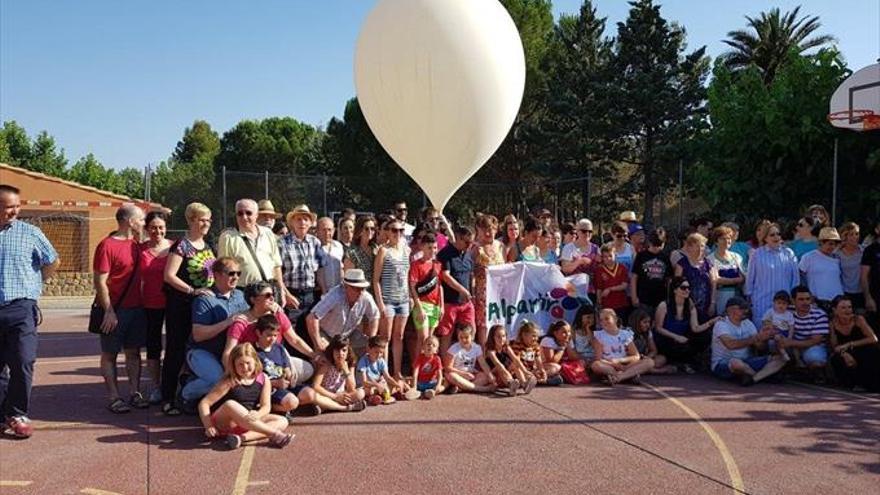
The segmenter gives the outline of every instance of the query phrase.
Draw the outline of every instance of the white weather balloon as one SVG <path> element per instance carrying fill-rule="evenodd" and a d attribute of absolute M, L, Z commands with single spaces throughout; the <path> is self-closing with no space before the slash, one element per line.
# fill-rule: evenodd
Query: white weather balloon
<path fill-rule="evenodd" d="M 488 160 L 506 136 L 518 112 L 525 84 L 525 63 L 522 45 L 517 29 L 504 7 L 496 0 L 380 0 L 368 16 L 358 38 L 355 59 L 355 83 L 360 106 L 371 129 L 386 151 L 423 189 L 435 207 L 442 209 L 458 188 Z"/>

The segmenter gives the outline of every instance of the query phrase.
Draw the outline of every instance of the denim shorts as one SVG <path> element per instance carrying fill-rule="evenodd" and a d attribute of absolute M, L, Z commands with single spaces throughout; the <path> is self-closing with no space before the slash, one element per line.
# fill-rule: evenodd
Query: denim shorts
<path fill-rule="evenodd" d="M 283 400 L 288 394 L 292 394 L 298 398 L 299 393 L 303 390 L 309 386 L 301 384 L 292 386 L 286 389 L 273 389 L 271 396 L 271 404 L 280 404 Z"/>
<path fill-rule="evenodd" d="M 712 369 L 712 373 L 717 376 L 724 379 L 732 379 L 735 375 L 730 368 L 730 359 L 725 359 L 716 364 Z M 755 371 L 759 371 L 764 367 L 765 367 L 769 360 L 769 356 L 761 356 L 759 357 L 750 357 L 741 360 Z"/>
<path fill-rule="evenodd" d="M 417 383 L 417 387 L 416 387 L 419 392 L 424 392 L 428 390 L 432 390 L 436 388 L 438 382 L 434 381 L 432 382 L 421 382 Z"/>
<path fill-rule="evenodd" d="M 403 317 L 407 317 L 410 313 L 410 308 L 409 303 L 410 302 L 406 301 L 401 303 L 384 303 L 385 313 L 385 317 L 392 318 L 398 316 Z"/>
<path fill-rule="evenodd" d="M 801 353 L 801 357 L 805 364 L 810 365 L 824 365 L 828 360 L 828 350 L 824 344 L 818 344 L 802 350 Z"/>
<path fill-rule="evenodd" d="M 136 308 L 120 308 L 116 310 L 117 322 L 116 328 L 108 334 L 100 333 L 100 343 L 101 351 L 105 353 L 117 354 L 124 349 L 138 349 L 142 348 L 146 345 L 147 319 L 143 308 L 138 307 Z"/>

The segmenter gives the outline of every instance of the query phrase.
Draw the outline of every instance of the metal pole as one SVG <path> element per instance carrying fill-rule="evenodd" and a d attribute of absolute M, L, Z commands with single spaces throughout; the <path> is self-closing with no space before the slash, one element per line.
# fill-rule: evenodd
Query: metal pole
<path fill-rule="evenodd" d="M 587 174 L 585 185 L 585 197 L 584 212 L 584 216 L 588 218 L 591 216 L 591 193 L 592 177 L 591 170 L 588 169 Z"/>
<path fill-rule="evenodd" d="M 833 170 L 833 189 L 832 194 L 831 217 L 831 225 L 837 225 L 836 218 L 837 201 L 838 183 L 838 138 L 835 136 L 834 145 Z"/>
<path fill-rule="evenodd" d="M 680 160 L 679 165 L 679 175 L 678 179 L 679 193 L 679 208 L 678 229 L 679 233 L 683 230 L 683 202 L 684 198 L 683 187 L 683 160 Z"/>
<path fill-rule="evenodd" d="M 269 174 L 268 170 L 264 170 L 264 199 L 269 199 Z"/>
<path fill-rule="evenodd" d="M 326 175 L 322 175 L 323 183 L 323 212 L 325 216 L 329 216 L 327 198 L 327 177 Z"/>
<path fill-rule="evenodd" d="M 223 228 L 226 228 L 227 224 L 227 197 L 226 174 L 226 169 L 225 164 L 222 168 L 222 206 Z"/>

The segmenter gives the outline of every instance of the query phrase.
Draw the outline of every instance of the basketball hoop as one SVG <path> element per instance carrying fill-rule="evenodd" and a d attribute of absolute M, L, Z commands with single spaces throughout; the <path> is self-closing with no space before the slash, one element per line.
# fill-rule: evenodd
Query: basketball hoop
<path fill-rule="evenodd" d="M 861 124 L 863 130 L 874 130 L 880 128 L 880 115 L 876 114 L 871 110 L 854 109 L 829 113 L 827 118 L 834 126 L 836 122 L 847 124 Z"/>

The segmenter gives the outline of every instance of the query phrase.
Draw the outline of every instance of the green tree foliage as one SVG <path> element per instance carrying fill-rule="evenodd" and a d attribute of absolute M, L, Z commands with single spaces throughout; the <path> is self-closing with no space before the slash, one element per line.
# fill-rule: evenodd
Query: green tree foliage
<path fill-rule="evenodd" d="M 628 184 L 644 192 L 644 218 L 649 222 L 653 219 L 654 197 L 667 182 L 671 182 L 678 162 L 688 156 L 690 140 L 704 127 L 705 80 L 709 69 L 709 59 L 705 55 L 705 46 L 686 54 L 686 34 L 683 28 L 664 19 L 660 12 L 660 7 L 651 0 L 629 2 L 632 7 L 625 22 L 618 23 L 618 34 L 609 66 L 609 76 L 602 92 L 603 97 L 597 109 L 607 122 L 605 133 L 612 139 L 604 151 L 610 159 L 636 167 L 636 179 Z"/>
<path fill-rule="evenodd" d="M 760 216 L 795 215 L 804 207 L 813 203 L 831 204 L 833 149 L 834 137 L 840 138 L 840 197 L 843 211 L 854 218 L 877 214 L 880 201 L 880 167 L 870 157 L 870 152 L 880 149 L 880 137 L 875 133 L 857 133 L 834 129 L 826 120 L 830 96 L 849 73 L 839 53 L 834 50 L 820 50 L 816 55 L 802 56 L 792 53 L 770 84 L 765 84 L 762 72 L 755 66 L 734 74 L 725 64 L 716 64 L 713 79 L 709 87 L 709 106 L 712 131 L 706 135 L 702 164 L 695 169 L 696 191 L 707 200 L 716 214 L 752 220 Z"/>
<path fill-rule="evenodd" d="M 32 154 L 30 140 L 24 128 L 23 128 L 14 121 L 6 121 L 0 131 L 0 141 L 2 141 L 0 148 L 2 161 L 11 165 L 27 168 L 27 165 L 30 161 Z"/>
<path fill-rule="evenodd" d="M 290 117 L 274 117 L 261 120 L 244 120 L 225 133 L 220 142 L 220 151 L 214 160 L 215 170 L 223 166 L 230 170 L 261 172 L 267 170 L 271 173 L 300 174 L 311 174 L 322 165 L 320 152 L 323 133 L 314 127 L 300 122 Z"/>
<path fill-rule="evenodd" d="M 57 152 L 54 138 L 45 131 L 41 131 L 37 136 L 32 143 L 31 152 L 31 157 L 27 164 L 27 168 L 34 171 L 57 177 L 64 177 L 67 163 L 63 150 Z"/>
<path fill-rule="evenodd" d="M 218 134 L 211 128 L 210 124 L 202 120 L 196 120 L 191 128 L 186 128 L 183 137 L 178 143 L 172 156 L 173 161 L 185 163 L 206 163 L 213 164 L 214 160 L 220 152 L 220 139 Z"/>
<path fill-rule="evenodd" d="M 105 168 L 96 158 L 91 152 L 76 162 L 70 169 L 67 174 L 69 180 L 100 189 L 115 192 L 118 185 L 118 181 L 114 172 Z"/>
<path fill-rule="evenodd" d="M 741 71 L 752 65 L 757 66 L 765 83 L 771 82 L 780 68 L 789 59 L 789 55 L 793 50 L 796 54 L 834 42 L 835 38 L 829 35 L 809 37 L 821 26 L 818 16 L 798 18 L 800 5 L 792 11 L 781 15 L 779 8 L 774 8 L 767 12 L 762 12 L 758 18 L 746 17 L 749 30 L 738 30 L 727 32 L 730 39 L 722 41 L 733 49 L 721 56 L 721 61 L 733 72 Z"/>
<path fill-rule="evenodd" d="M 222 210 L 222 198 L 214 189 L 214 178 L 213 163 L 206 161 L 196 160 L 192 162 L 180 162 L 173 160 L 169 160 L 158 165 L 153 173 L 151 180 L 151 199 L 172 209 L 172 219 L 169 228 L 179 229 L 186 229 L 185 208 L 190 202 L 199 202 L 205 204 L 214 211 L 214 216 L 219 218 Z"/>

